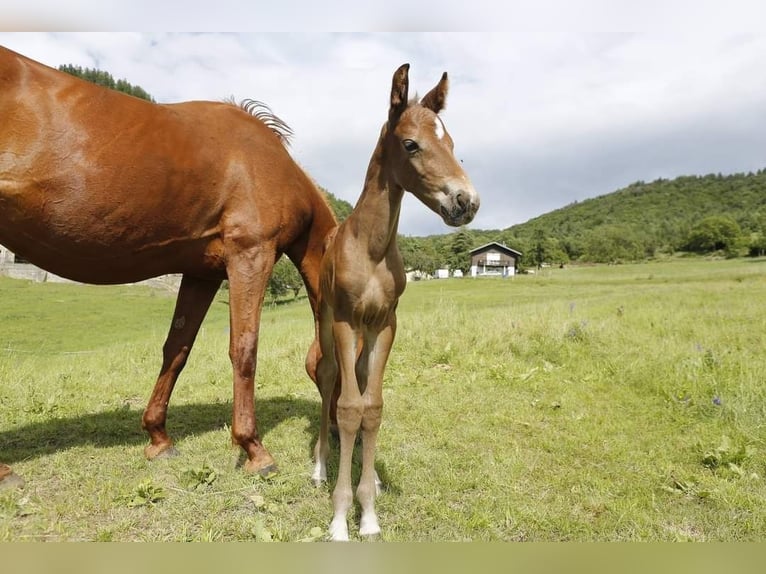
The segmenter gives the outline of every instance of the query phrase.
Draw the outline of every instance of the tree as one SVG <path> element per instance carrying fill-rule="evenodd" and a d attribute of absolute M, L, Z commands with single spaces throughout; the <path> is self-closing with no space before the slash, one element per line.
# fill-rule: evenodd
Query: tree
<path fill-rule="evenodd" d="M 435 251 L 432 243 L 419 238 L 399 236 L 397 241 L 404 265 L 406 271 L 419 271 L 428 275 L 433 275 L 438 267 L 438 257 Z"/>
<path fill-rule="evenodd" d="M 472 247 L 473 242 L 470 234 L 464 226 L 461 226 L 459 230 L 452 234 L 451 246 L 450 248 L 451 252 L 449 256 L 448 263 L 451 269 L 458 269 L 465 273 L 470 269 L 470 256 L 469 252 Z"/>
<path fill-rule="evenodd" d="M 275 299 L 283 296 L 292 291 L 295 299 L 303 285 L 303 281 L 298 271 L 289 259 L 289 258 L 282 256 L 275 265 L 268 283 L 268 293 Z"/>
<path fill-rule="evenodd" d="M 524 254 L 524 259 L 527 266 L 539 266 L 545 263 L 561 263 L 568 262 L 570 258 L 561 241 L 554 237 L 548 236 L 542 228 L 536 228 L 529 243 L 527 243 L 523 240 L 515 239 L 511 243 L 519 246 Z M 528 246 L 526 251 L 522 248 L 526 245 Z"/>
<path fill-rule="evenodd" d="M 741 237 L 741 230 L 737 222 L 728 216 L 716 216 L 705 217 L 691 229 L 685 246 L 687 250 L 698 253 L 707 253 L 720 250 L 731 251 L 736 249 Z"/>
<path fill-rule="evenodd" d="M 591 231 L 586 238 L 585 248 L 583 259 L 593 262 L 611 263 L 625 261 L 633 261 L 643 259 L 645 255 L 645 246 L 632 229 L 624 225 L 605 225 Z"/>
<path fill-rule="evenodd" d="M 751 238 L 748 247 L 748 255 L 752 257 L 757 257 L 766 255 L 766 233 L 755 233 Z"/>
<path fill-rule="evenodd" d="M 105 71 L 67 64 L 58 67 L 59 70 L 98 85 L 128 94 L 148 101 L 155 102 L 154 98 L 142 88 L 137 85 L 132 85 L 128 81 L 123 79 L 115 81 L 111 74 Z"/>
<path fill-rule="evenodd" d="M 344 221 L 350 214 L 354 207 L 348 202 L 335 196 L 323 187 L 319 186 L 320 190 L 325 194 L 329 204 L 335 215 L 337 220 L 340 222 Z"/>
<path fill-rule="evenodd" d="M 534 231 L 533 238 L 533 247 L 531 252 L 530 263 L 539 266 L 546 260 L 545 245 L 546 236 L 544 232 L 540 227 Z"/>

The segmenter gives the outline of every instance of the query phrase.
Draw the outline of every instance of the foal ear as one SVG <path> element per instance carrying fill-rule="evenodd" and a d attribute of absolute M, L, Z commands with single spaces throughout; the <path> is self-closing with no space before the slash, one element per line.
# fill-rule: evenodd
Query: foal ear
<path fill-rule="evenodd" d="M 448 77 L 447 72 L 444 72 L 438 84 L 428 93 L 421 100 L 420 104 L 438 114 L 442 110 L 445 108 L 448 89 Z"/>
<path fill-rule="evenodd" d="M 408 77 L 409 63 L 405 63 L 397 69 L 393 76 L 390 103 L 389 116 L 389 121 L 393 123 L 401 114 L 406 108 L 408 104 Z"/>

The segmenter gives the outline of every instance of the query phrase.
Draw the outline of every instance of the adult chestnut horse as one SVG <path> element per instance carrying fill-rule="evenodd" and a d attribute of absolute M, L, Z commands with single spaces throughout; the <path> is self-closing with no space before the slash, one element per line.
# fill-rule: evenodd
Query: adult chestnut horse
<path fill-rule="evenodd" d="M 380 532 L 374 501 L 379 483 L 374 468 L 374 455 L 383 406 L 382 390 L 383 372 L 395 337 L 397 304 L 406 284 L 404 269 L 396 241 L 401 203 L 406 189 L 453 227 L 471 222 L 479 206 L 479 197 L 453 153 L 453 142 L 438 114 L 445 107 L 448 85 L 447 75 L 419 102 L 408 102 L 408 64 L 404 64 L 393 75 L 389 113 L 370 161 L 362 193 L 350 216 L 329 236 L 320 271 L 319 341 L 321 356 L 315 375 L 323 400 L 319 439 L 315 448 L 316 464 L 313 477 L 318 484 L 325 480 L 332 398 L 337 389 L 337 376 L 340 371 L 340 394 L 337 404 L 337 421 L 340 439 L 340 458 L 337 483 L 333 493 L 334 516 L 330 525 L 330 535 L 335 540 L 348 540 L 347 515 L 352 503 L 351 462 L 355 438 L 360 428 L 362 436 L 362 472 L 356 494 L 361 506 L 360 535 L 374 535 Z"/>
<path fill-rule="evenodd" d="M 168 403 L 177 379 L 186 362 L 201 323 L 222 281 L 228 277 L 230 297 L 230 357 L 233 368 L 233 440 L 246 451 L 246 471 L 268 473 L 274 469 L 274 461 L 258 435 L 254 410 L 254 379 L 261 307 L 272 266 L 285 252 L 301 272 L 312 308 L 316 308 L 318 273 L 324 238 L 337 223 L 320 190 L 289 156 L 283 141 L 289 129 L 263 107 L 251 103 L 244 108 L 228 103 L 199 102 L 159 105 L 85 82 L 0 47 L 0 243 L 42 268 L 75 281 L 98 284 L 133 282 L 164 274 L 179 273 L 183 275 L 156 385 L 143 415 L 142 424 L 151 439 L 144 452 L 149 460 L 173 449 L 165 427 Z M 21 482 L 8 466 L 0 464 L 0 481 Z"/>

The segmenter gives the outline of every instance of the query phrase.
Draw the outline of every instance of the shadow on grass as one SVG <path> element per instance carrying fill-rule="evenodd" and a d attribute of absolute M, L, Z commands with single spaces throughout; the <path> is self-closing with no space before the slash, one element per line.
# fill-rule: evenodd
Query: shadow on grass
<path fill-rule="evenodd" d="M 107 447 L 148 444 L 148 435 L 141 427 L 142 411 L 125 408 L 115 410 L 47 420 L 0 432 L 0 462 L 10 464 L 22 460 L 49 455 L 62 450 L 83 445 Z M 202 404 L 170 405 L 167 418 L 168 432 L 175 441 L 188 436 L 219 429 L 231 424 L 232 410 L 231 402 Z M 308 421 L 308 428 L 313 440 L 319 429 L 319 407 L 317 402 L 287 397 L 259 399 L 257 403 L 258 428 L 262 438 L 266 437 L 272 428 L 289 418 L 302 418 Z"/>
<path fill-rule="evenodd" d="M 51 455 L 59 451 L 84 445 L 100 447 L 128 446 L 148 444 L 148 435 L 141 427 L 142 411 L 124 408 L 115 410 L 69 417 L 51 419 L 0 432 L 0 463 L 11 464 L 24 460 Z M 257 401 L 256 409 L 259 433 L 266 444 L 268 433 L 276 426 L 286 420 L 296 418 L 306 420 L 310 438 L 306 445 L 307 458 L 312 458 L 314 444 L 319 431 L 320 408 L 318 402 L 288 397 L 263 398 Z M 187 436 L 220 429 L 225 425 L 231 424 L 232 402 L 203 403 L 169 406 L 167 422 L 169 434 L 176 441 Z M 393 493 L 400 492 L 397 486 L 393 483 L 384 463 L 378 459 L 375 466 L 386 490 Z M 331 435 L 330 478 L 333 485 L 337 477 L 337 464 L 339 441 Z M 359 480 L 361 454 L 361 445 L 358 440 L 354 455 L 354 482 Z M 244 450 L 240 455 L 240 465 L 244 460 Z"/>

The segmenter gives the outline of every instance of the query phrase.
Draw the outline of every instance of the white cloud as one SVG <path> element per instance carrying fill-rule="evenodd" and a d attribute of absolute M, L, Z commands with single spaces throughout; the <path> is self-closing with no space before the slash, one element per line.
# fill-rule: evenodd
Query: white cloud
<path fill-rule="evenodd" d="M 482 207 L 472 228 L 503 228 L 572 202 L 611 191 L 634 181 L 696 173 L 746 171 L 766 166 L 762 151 L 766 146 L 766 116 L 761 109 L 766 98 L 766 77 L 760 72 L 766 57 L 766 36 L 711 33 L 651 33 L 579 32 L 575 29 L 542 33 L 535 29 L 519 33 L 252 34 L 120 33 L 23 34 L 0 33 L 0 44 L 52 66 L 67 63 L 100 68 L 141 86 L 162 102 L 193 99 L 254 98 L 264 101 L 296 130 L 292 154 L 321 185 L 353 204 L 359 194 L 369 158 L 387 111 L 391 74 L 402 62 L 410 62 L 411 89 L 424 95 L 447 70 L 452 84 L 443 121 L 455 140 L 457 153 L 482 196 Z M 404 203 L 400 231 L 414 235 L 448 231 L 439 218 L 411 199 Z"/>

